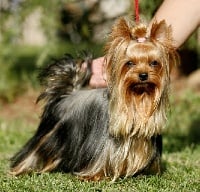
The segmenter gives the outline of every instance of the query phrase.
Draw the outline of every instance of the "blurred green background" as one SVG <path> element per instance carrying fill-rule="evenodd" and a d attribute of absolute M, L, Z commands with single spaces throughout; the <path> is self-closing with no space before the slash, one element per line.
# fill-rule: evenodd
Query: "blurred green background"
<path fill-rule="evenodd" d="M 39 68 L 49 63 L 52 58 L 59 57 L 66 53 L 70 53 L 76 56 L 80 51 L 85 50 L 91 52 L 96 57 L 103 55 L 103 46 L 108 32 L 116 18 L 122 15 L 133 14 L 133 1 L 127 0 L 122 1 L 104 0 L 99 1 L 79 0 L 0 0 L 0 88 L 0 100 L 9 102 L 25 92 L 30 88 L 37 89 L 38 85 L 37 75 Z M 195 32 L 190 39 L 186 42 L 181 51 L 184 57 L 181 68 L 182 73 L 187 75 L 198 68 L 199 59 L 198 56 L 198 32 Z M 151 1 L 147 0 L 142 0 L 140 4 L 141 17 L 150 20 L 158 7 L 162 1 L 158 0 Z"/>

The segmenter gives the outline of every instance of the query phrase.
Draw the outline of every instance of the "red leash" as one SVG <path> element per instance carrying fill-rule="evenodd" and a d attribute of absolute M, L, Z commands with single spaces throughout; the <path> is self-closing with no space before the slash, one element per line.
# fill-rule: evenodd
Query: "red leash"
<path fill-rule="evenodd" d="M 139 0 L 134 0 L 135 10 L 135 22 L 138 23 L 139 23 L 140 18 L 139 17 Z"/>

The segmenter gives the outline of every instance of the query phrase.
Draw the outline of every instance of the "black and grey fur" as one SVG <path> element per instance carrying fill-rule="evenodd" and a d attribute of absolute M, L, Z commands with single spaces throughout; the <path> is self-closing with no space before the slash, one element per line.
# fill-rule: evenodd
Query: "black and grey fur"
<path fill-rule="evenodd" d="M 86 59 L 87 69 L 82 67 L 83 61 L 77 61 L 68 55 L 56 61 L 51 65 L 43 70 L 40 76 L 45 87 L 44 92 L 38 97 L 38 101 L 44 99 L 46 102 L 38 129 L 35 134 L 12 159 L 11 168 L 11 173 L 17 175 L 33 171 L 39 172 L 56 171 L 70 172 L 80 176 L 95 180 L 98 175 L 106 177 L 117 177 L 113 167 L 107 167 L 109 156 L 120 156 L 118 149 L 125 143 L 124 138 L 117 138 L 109 134 L 108 127 L 109 118 L 108 111 L 109 93 L 108 89 L 82 89 L 90 77 L 90 73 L 91 58 Z M 162 144 L 161 137 L 156 135 L 151 138 L 151 143 L 153 150 L 145 165 L 144 165 L 132 175 L 142 172 L 153 166 L 154 161 L 160 160 Z"/>

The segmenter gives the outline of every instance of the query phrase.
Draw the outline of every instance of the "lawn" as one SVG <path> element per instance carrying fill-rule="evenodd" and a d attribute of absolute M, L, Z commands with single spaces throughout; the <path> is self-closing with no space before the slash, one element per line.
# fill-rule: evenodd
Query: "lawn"
<path fill-rule="evenodd" d="M 8 174 L 9 168 L 9 159 L 25 142 L 33 133 L 37 126 L 39 115 L 38 110 L 33 110 L 30 106 L 33 101 L 33 97 L 30 98 L 30 104 L 26 103 L 23 105 L 22 103 L 27 101 L 22 98 L 22 101 L 14 104 L 0 106 L 1 111 L 9 110 L 9 107 L 16 107 L 12 112 L 17 114 L 13 115 L 11 112 L 6 115 L 1 115 L 0 120 L 0 192 L 13 192 L 31 191 L 38 192 L 57 192 L 67 191 L 78 192 L 94 192 L 92 191 L 101 192 L 99 191 L 108 192 L 132 192 L 136 191 L 143 192 L 177 192 L 200 192 L 200 95 L 185 91 L 183 93 L 171 98 L 172 106 L 169 115 L 169 120 L 164 135 L 163 169 L 163 172 L 161 176 L 155 176 L 151 175 L 134 177 L 125 179 L 120 179 L 113 183 L 108 181 L 94 182 L 84 182 L 80 181 L 75 177 L 69 174 L 57 173 L 34 174 L 17 177 L 13 177 Z M 22 108 L 28 109 L 25 112 Z"/>

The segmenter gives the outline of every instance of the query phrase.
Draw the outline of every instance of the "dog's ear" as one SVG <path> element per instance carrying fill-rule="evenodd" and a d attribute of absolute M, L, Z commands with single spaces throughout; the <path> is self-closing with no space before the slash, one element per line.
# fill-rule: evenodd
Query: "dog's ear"
<path fill-rule="evenodd" d="M 118 19 L 116 23 L 113 27 L 112 29 L 111 36 L 113 40 L 117 38 L 124 38 L 128 40 L 132 39 L 131 38 L 131 30 L 129 24 L 130 21 L 129 21 L 126 19 L 122 17 Z"/>
<path fill-rule="evenodd" d="M 167 45 L 167 44 L 171 44 L 173 43 L 172 40 L 172 30 L 171 26 L 167 26 L 166 22 L 164 21 L 166 20 L 163 20 L 159 22 L 155 21 L 152 25 L 151 31 L 150 34 L 150 39 L 155 40 Z"/>
<path fill-rule="evenodd" d="M 152 27 L 150 33 L 150 40 L 162 43 L 166 49 L 167 52 L 168 50 L 169 56 L 169 72 L 175 66 L 179 65 L 180 59 L 179 61 L 179 56 L 177 53 L 175 48 L 173 44 L 174 44 L 173 38 L 172 35 L 172 28 L 166 24 L 165 20 L 163 20 L 159 22 L 154 22 L 152 25 Z"/>

